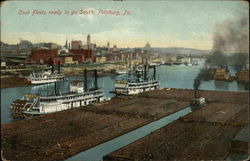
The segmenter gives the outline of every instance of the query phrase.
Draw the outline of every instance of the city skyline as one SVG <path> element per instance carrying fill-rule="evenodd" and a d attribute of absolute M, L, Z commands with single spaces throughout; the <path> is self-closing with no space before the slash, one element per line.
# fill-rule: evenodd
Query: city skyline
<path fill-rule="evenodd" d="M 106 45 L 108 41 L 112 46 L 116 45 L 123 48 L 130 47 L 143 47 L 148 41 L 152 47 L 183 47 L 210 50 L 213 46 L 213 36 L 216 24 L 220 23 L 228 19 L 233 19 L 239 15 L 248 13 L 248 4 L 242 1 L 206 1 L 200 2 L 194 1 L 180 2 L 166 1 L 168 2 L 161 1 L 151 2 L 147 1 L 143 2 L 139 1 L 135 2 L 109 2 L 97 1 L 93 2 L 87 1 L 73 1 L 69 2 L 63 1 L 42 2 L 34 1 L 24 1 L 20 2 L 14 1 L 3 3 L 1 7 L 1 41 L 13 44 L 18 43 L 20 39 L 28 40 L 34 43 L 45 42 L 54 42 L 64 46 L 66 40 L 80 40 L 86 45 L 86 36 L 90 33 L 92 42 L 100 46 Z M 36 15 L 36 9 L 40 14 L 40 11 L 61 11 L 61 15 L 41 15 L 43 14 Z M 29 14 L 23 16 L 22 11 L 29 12 Z M 69 15 L 64 14 L 65 10 L 70 11 Z M 125 12 L 130 13 L 127 15 L 122 15 Z M 73 11 L 79 12 L 75 15 Z M 120 15 L 116 15 L 118 10 Z M 81 12 L 86 14 L 79 14 Z"/>

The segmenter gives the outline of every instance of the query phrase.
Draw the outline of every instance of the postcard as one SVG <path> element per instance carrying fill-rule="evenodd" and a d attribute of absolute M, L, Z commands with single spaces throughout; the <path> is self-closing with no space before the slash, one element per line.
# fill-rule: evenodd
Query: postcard
<path fill-rule="evenodd" d="M 96 1 L 78 0 L 55 0 L 51 1 L 29 0 L 18 1 L 13 0 L 1 2 L 1 159 L 7 161 L 41 160 L 52 161 L 56 160 L 93 161 L 137 161 L 141 160 L 154 161 L 177 160 L 249 160 L 248 139 L 249 133 L 249 3 L 243 0 L 235 1 L 224 0 L 218 1 L 201 0 L 179 1 L 116 0 Z"/>

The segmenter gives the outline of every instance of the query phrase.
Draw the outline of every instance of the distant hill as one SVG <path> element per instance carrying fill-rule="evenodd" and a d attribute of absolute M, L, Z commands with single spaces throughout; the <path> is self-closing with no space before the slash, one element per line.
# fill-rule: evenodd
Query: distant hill
<path fill-rule="evenodd" d="M 199 54 L 209 54 L 210 52 L 210 50 L 205 50 L 190 48 L 174 47 L 168 47 L 164 48 L 158 47 L 160 48 L 153 48 L 153 50 L 160 53 L 165 54 L 169 53 L 170 54 L 185 54 L 183 55 L 188 54 L 196 55 Z"/>
<path fill-rule="evenodd" d="M 55 43 L 50 42 L 46 43 L 45 42 L 39 43 L 33 43 L 27 40 L 24 40 L 20 39 L 20 42 L 16 44 L 11 44 L 5 43 L 1 41 L 0 40 L 1 52 L 2 55 L 9 54 L 19 54 L 21 53 L 26 54 L 30 54 L 30 50 L 33 48 L 40 48 L 57 49 L 61 49 L 62 47 L 62 46 Z"/>

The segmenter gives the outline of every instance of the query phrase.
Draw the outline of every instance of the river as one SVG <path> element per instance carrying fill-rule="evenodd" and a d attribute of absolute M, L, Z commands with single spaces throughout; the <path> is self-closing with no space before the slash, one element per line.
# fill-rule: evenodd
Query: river
<path fill-rule="evenodd" d="M 199 71 L 203 65 L 195 66 L 174 65 L 170 66 L 162 65 L 157 68 L 157 77 L 160 83 L 160 87 L 189 89 L 193 89 L 193 82 L 196 76 L 198 75 Z M 1 89 L 1 124 L 7 123 L 15 120 L 12 119 L 10 115 L 10 105 L 14 100 L 19 99 L 25 94 L 31 93 L 36 94 L 39 92 L 45 94 L 52 94 L 54 91 L 54 84 L 49 84 L 47 85 L 42 85 L 21 87 L 9 88 Z M 209 90 L 232 91 L 246 91 L 244 84 L 237 83 L 236 81 L 230 82 L 210 80 L 211 81 L 206 81 L 201 83 L 200 89 Z M 108 92 L 114 90 L 114 84 L 115 80 L 121 79 L 125 79 L 127 77 L 124 75 L 112 75 L 110 76 L 106 76 L 98 78 L 98 86 L 103 87 L 105 96 L 110 97 L 114 97 L 115 95 Z M 61 93 L 66 93 L 69 89 L 69 82 L 73 80 L 83 80 L 83 77 L 79 76 L 75 76 L 71 77 L 68 77 L 63 81 L 59 83 L 60 89 L 59 87 Z M 94 87 L 93 79 L 94 80 L 91 76 L 88 80 L 88 87 Z M 149 72 L 149 79 L 153 74 L 152 68 Z"/>

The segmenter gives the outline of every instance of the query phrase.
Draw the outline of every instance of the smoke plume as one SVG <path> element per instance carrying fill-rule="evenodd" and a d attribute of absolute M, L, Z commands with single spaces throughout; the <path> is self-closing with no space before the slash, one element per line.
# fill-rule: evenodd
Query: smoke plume
<path fill-rule="evenodd" d="M 213 41 L 213 45 L 212 54 L 207 58 L 205 66 L 209 65 L 210 66 L 214 66 L 219 68 L 223 68 L 229 65 L 233 65 L 237 71 L 242 70 L 244 66 L 248 63 L 249 47 L 249 22 L 248 17 L 249 19 L 248 13 L 240 12 L 239 10 L 239 14 L 233 18 L 225 20 L 222 22 L 216 24 L 215 29 Z M 195 98 L 202 81 L 212 79 L 212 74 L 206 68 L 202 68 L 194 81 L 193 86 L 195 93 Z"/>
<path fill-rule="evenodd" d="M 221 23 L 216 24 L 215 28 L 216 30 L 214 33 L 214 39 L 213 37 L 214 42 L 213 47 L 213 51 L 220 51 L 224 53 L 249 53 L 249 26 L 248 13 L 239 12 L 241 13 L 239 14 L 233 18 L 225 20 Z"/>

